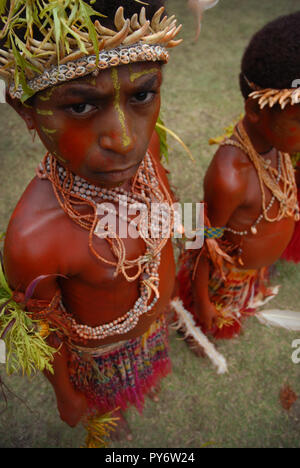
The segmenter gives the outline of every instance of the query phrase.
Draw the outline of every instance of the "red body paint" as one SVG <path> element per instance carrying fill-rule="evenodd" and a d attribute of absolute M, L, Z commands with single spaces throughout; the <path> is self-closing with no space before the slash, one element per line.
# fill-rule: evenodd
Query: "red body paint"
<path fill-rule="evenodd" d="M 287 141 L 288 146 L 292 148 L 296 145 L 299 145 L 300 143 L 300 136 L 298 133 L 297 135 L 289 136 L 286 141 Z"/>
<path fill-rule="evenodd" d="M 91 130 L 87 128 L 85 121 L 81 122 L 77 122 L 73 121 L 73 122 L 66 124 L 59 141 L 59 151 L 62 156 L 67 160 L 72 162 L 73 169 L 75 170 L 81 166 L 82 162 L 86 157 L 89 149 L 93 143 L 96 139 L 96 135 Z"/>

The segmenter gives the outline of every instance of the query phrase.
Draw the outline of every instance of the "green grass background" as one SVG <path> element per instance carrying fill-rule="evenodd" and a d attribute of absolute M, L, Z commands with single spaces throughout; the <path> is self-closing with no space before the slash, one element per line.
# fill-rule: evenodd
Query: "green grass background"
<path fill-rule="evenodd" d="M 280 406 L 279 391 L 287 383 L 300 395 L 299 366 L 291 362 L 292 339 L 300 338 L 300 334 L 262 326 L 254 317 L 247 321 L 242 337 L 233 340 L 217 342 L 218 350 L 228 359 L 229 373 L 219 376 L 209 360 L 196 358 L 174 332 L 170 333 L 173 372 L 163 383 L 159 404 L 148 400 L 142 417 L 134 409 L 128 410 L 128 419 L 133 432 L 133 442 L 123 439 L 112 447 L 164 447 L 196 448 L 208 443 L 210 447 L 299 447 L 300 407 L 297 401 L 289 413 Z M 206 12 L 201 37 L 197 44 L 193 43 L 194 26 L 192 14 L 186 10 L 186 0 L 169 0 L 169 11 L 175 12 L 183 26 L 184 45 L 172 52 L 171 62 L 165 68 L 162 112 L 166 125 L 176 131 L 189 147 L 195 158 L 195 165 L 190 161 L 178 143 L 169 139 L 171 181 L 183 202 L 197 201 L 201 198 L 203 175 L 215 149 L 207 144 L 209 138 L 223 133 L 223 128 L 243 112 L 243 104 L 238 87 L 239 66 L 243 51 L 253 33 L 270 20 L 280 15 L 297 11 L 299 0 L 221 0 L 217 7 Z M 55 447 L 60 448 L 79 447 L 83 442 L 86 433 L 82 427 L 72 429 L 59 420 L 53 390 L 41 374 L 29 380 L 20 376 L 3 377 L 6 384 L 27 403 L 29 409 L 14 396 L 8 393 L 8 409 L 0 414 L 0 447 Z M 40 143 L 33 143 L 21 119 L 5 104 L 0 106 L 0 165 L 1 183 L 0 232 L 5 230 L 11 213 L 21 194 L 32 177 L 34 170 L 44 151 Z M 271 305 L 300 311 L 300 276 L 299 267 L 288 263 L 278 262 L 274 282 L 281 284 L 281 292 Z M 6 407 L 0 392 L 0 411 Z M 0 366 L 0 373 L 4 376 L 4 368 Z"/>

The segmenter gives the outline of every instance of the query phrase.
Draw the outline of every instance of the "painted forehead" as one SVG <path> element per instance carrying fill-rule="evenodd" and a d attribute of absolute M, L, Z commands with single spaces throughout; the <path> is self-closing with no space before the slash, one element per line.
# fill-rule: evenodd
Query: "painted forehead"
<path fill-rule="evenodd" d="M 284 109 L 284 113 L 285 115 L 293 117 L 296 116 L 298 117 L 300 114 L 300 104 L 297 104 L 293 105 L 289 105 Z"/>
<path fill-rule="evenodd" d="M 66 95 L 76 95 L 76 89 L 81 87 L 76 85 L 82 85 L 82 88 L 88 86 L 95 89 L 101 90 L 105 93 L 106 88 L 112 85 L 112 75 L 111 70 L 115 70 L 117 74 L 121 84 L 141 85 L 147 82 L 151 77 L 158 79 L 158 83 L 160 86 L 162 80 L 161 67 L 160 63 L 136 63 L 138 64 L 133 64 L 116 67 L 100 72 L 97 77 L 92 75 L 92 74 L 85 77 L 70 81 L 57 86 L 54 86 L 38 94 L 38 99 L 41 101 L 49 101 L 53 99 L 60 98 Z"/>

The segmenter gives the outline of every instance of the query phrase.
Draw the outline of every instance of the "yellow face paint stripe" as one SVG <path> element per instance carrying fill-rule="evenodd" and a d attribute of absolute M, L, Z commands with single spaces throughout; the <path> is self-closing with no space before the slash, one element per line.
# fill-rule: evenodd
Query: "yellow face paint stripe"
<path fill-rule="evenodd" d="M 54 90 L 54 87 L 51 88 L 43 93 L 43 95 L 40 95 L 39 98 L 40 100 L 45 101 L 49 100 Z"/>
<path fill-rule="evenodd" d="M 37 108 L 36 110 L 37 114 L 42 115 L 53 115 L 53 112 L 50 110 L 45 110 Z"/>
<path fill-rule="evenodd" d="M 115 91 L 114 106 L 118 114 L 120 123 L 122 130 L 123 145 L 126 147 L 130 145 L 131 141 L 130 137 L 127 134 L 125 117 L 124 113 L 121 108 L 120 103 L 120 84 L 118 76 L 118 72 L 117 69 L 113 68 L 112 67 L 111 72 L 112 80 Z"/>
<path fill-rule="evenodd" d="M 141 77 L 150 74 L 157 73 L 158 71 L 158 69 L 156 68 L 149 69 L 147 70 L 143 70 L 139 72 L 133 73 L 130 67 L 130 81 L 133 82 L 140 78 Z"/>
<path fill-rule="evenodd" d="M 56 133 L 57 130 L 55 129 L 48 129 L 42 126 L 41 129 L 44 133 L 48 134 L 52 134 Z"/>
<path fill-rule="evenodd" d="M 88 82 L 95 86 L 96 86 L 97 82 L 96 83 L 96 79 L 97 78 L 93 77 L 89 80 L 88 81 Z"/>

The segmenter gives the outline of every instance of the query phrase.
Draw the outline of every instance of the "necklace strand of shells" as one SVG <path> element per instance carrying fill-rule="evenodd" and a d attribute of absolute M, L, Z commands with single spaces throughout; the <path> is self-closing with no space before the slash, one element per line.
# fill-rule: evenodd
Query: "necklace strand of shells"
<path fill-rule="evenodd" d="M 53 155 L 47 154 L 39 168 L 38 175 L 51 181 L 55 194 L 61 206 L 68 215 L 83 228 L 89 230 L 89 246 L 97 258 L 109 264 L 116 266 L 115 276 L 122 272 L 127 281 L 133 282 L 139 278 L 140 295 L 131 309 L 120 317 L 111 322 L 94 327 L 77 323 L 71 315 L 66 313 L 70 321 L 70 326 L 82 340 L 99 340 L 117 334 L 123 334 L 134 328 L 138 322 L 140 316 L 150 311 L 155 305 L 159 298 L 159 269 L 162 250 L 171 235 L 174 222 L 174 214 L 172 210 L 172 199 L 157 172 L 154 161 L 148 151 L 133 181 L 131 191 L 127 192 L 120 187 L 109 189 L 101 188 L 72 173 L 61 165 Z M 95 249 L 91 241 L 98 221 L 97 208 L 101 204 L 105 211 L 116 213 L 111 207 L 111 203 L 117 203 L 121 206 L 137 209 L 141 214 L 138 222 L 131 220 L 127 216 L 117 213 L 125 223 L 132 222 L 146 245 L 146 253 L 133 260 L 127 260 L 125 247 L 123 242 L 116 233 L 108 228 L 105 238 L 109 243 L 112 251 L 118 261 L 112 262 L 102 257 Z M 87 204 L 93 208 L 93 215 L 82 215 L 74 205 Z M 150 221 L 149 215 L 152 203 L 159 203 L 162 209 L 158 214 L 151 215 Z M 137 271 L 133 276 L 128 275 L 127 270 L 137 266 Z"/>
<path fill-rule="evenodd" d="M 253 164 L 256 170 L 258 176 L 262 197 L 262 212 L 251 226 L 250 230 L 253 235 L 257 234 L 257 225 L 264 219 L 270 223 L 279 221 L 286 217 L 291 217 L 298 221 L 299 219 L 299 209 L 297 197 L 297 187 L 296 185 L 294 171 L 289 154 L 278 152 L 278 156 L 277 169 L 272 167 L 270 162 L 261 157 L 255 150 L 241 122 L 234 133 L 238 141 L 230 139 L 225 139 L 222 145 L 231 145 L 239 147 L 242 151 L 246 153 Z M 277 214 L 272 218 L 268 213 L 277 199 L 279 206 Z M 226 230 L 234 234 L 243 236 L 249 234 L 248 230 L 242 231 L 237 231 L 231 228 L 226 228 Z M 272 197 L 267 205 L 266 198 L 265 187 L 271 191 Z"/>

